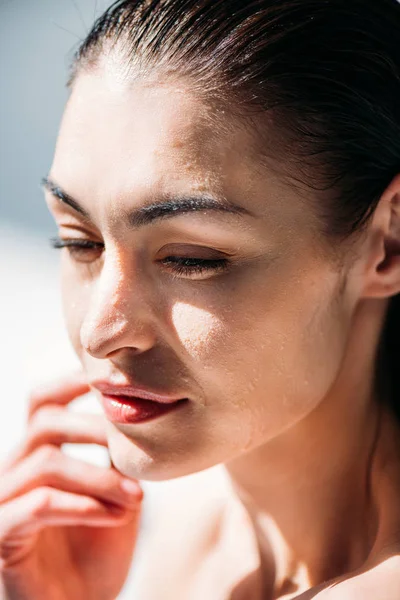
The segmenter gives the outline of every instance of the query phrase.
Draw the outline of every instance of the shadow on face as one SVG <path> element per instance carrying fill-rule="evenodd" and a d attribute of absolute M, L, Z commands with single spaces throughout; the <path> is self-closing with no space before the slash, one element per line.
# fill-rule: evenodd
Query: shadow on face
<path fill-rule="evenodd" d="M 138 386 L 190 399 L 180 409 L 146 422 L 127 425 L 108 423 L 110 450 L 115 464 L 125 473 L 145 479 L 163 479 L 185 475 L 226 461 L 268 441 L 304 417 L 321 402 L 338 373 L 348 333 L 349 320 L 345 305 L 337 302 L 342 276 L 318 243 L 315 218 L 310 207 L 276 172 L 260 166 L 254 151 L 254 133 L 194 98 L 184 83 L 171 82 L 123 84 L 109 69 L 78 76 L 63 118 L 46 193 L 47 203 L 58 225 L 60 239 L 69 245 L 62 250 L 62 273 L 65 316 L 71 342 L 91 381 L 118 375 Z"/>

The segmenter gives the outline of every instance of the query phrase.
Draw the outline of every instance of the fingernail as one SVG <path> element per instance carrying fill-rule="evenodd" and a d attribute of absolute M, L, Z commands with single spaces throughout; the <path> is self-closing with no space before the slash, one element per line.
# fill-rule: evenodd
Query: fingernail
<path fill-rule="evenodd" d="M 122 489 L 130 494 L 133 494 L 138 495 L 141 490 L 138 484 L 134 481 L 130 479 L 124 479 L 121 481 L 121 485 Z"/>

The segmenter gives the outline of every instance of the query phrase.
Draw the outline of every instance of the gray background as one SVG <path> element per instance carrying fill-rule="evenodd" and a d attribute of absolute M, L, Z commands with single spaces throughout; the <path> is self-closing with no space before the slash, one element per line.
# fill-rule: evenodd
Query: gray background
<path fill-rule="evenodd" d="M 53 233 L 52 221 L 43 200 L 43 193 L 40 187 L 40 180 L 50 169 L 59 123 L 68 94 L 66 87 L 69 63 L 81 39 L 85 36 L 95 19 L 111 2 L 104 0 L 0 0 L 0 80 L 1 84 L 0 105 L 0 220 L 8 225 L 27 228 L 44 233 Z"/>

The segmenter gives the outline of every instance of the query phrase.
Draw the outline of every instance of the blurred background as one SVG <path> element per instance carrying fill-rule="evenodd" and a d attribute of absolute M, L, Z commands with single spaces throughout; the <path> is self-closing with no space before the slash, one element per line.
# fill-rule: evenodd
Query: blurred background
<path fill-rule="evenodd" d="M 68 94 L 65 86 L 69 64 L 80 40 L 85 37 L 93 22 L 111 3 L 105 0 L 0 0 L 0 145 L 0 330 L 1 334 L 0 359 L 2 377 L 0 411 L 0 463 L 24 435 L 27 395 L 33 386 L 75 369 L 79 364 L 69 344 L 62 317 L 58 268 L 59 252 L 50 248 L 49 239 L 56 231 L 45 204 L 40 182 L 50 168 L 59 125 Z M 142 482 L 145 498 L 142 526 L 134 567 L 118 600 L 141 598 L 139 576 L 143 541 L 153 511 L 157 511 L 169 494 L 175 494 L 183 480 L 158 483 Z M 70 445 L 64 448 L 66 452 L 101 465 L 109 465 L 106 450 L 96 446 Z M 87 395 L 74 403 L 71 409 L 98 412 L 100 408 L 91 396 Z M 205 472 L 194 477 L 201 485 Z"/>
<path fill-rule="evenodd" d="M 49 238 L 57 232 L 45 203 L 40 181 L 50 168 L 61 117 L 68 94 L 65 86 L 69 64 L 80 40 L 85 36 L 95 17 L 111 3 L 97 0 L 0 0 L 0 77 L 2 92 L 0 96 L 0 254 L 1 302 L 0 321 L 2 340 L 0 347 L 3 385 L 3 398 L 0 404 L 0 454 L 4 455 L 23 432 L 27 391 L 40 381 L 75 368 L 78 364 L 68 342 L 62 318 L 58 274 L 59 253 L 49 247 Z"/>
<path fill-rule="evenodd" d="M 63 372 L 78 365 L 67 341 L 62 321 L 58 284 L 58 252 L 50 248 L 48 239 L 57 232 L 46 206 L 40 181 L 47 173 L 51 165 L 59 125 L 68 94 L 65 86 L 69 64 L 80 40 L 85 36 L 93 21 L 111 2 L 100 0 L 0 0 L 0 76 L 2 92 L 0 96 L 0 234 L 1 256 L 0 261 L 2 309 L 0 313 L 2 338 L 1 350 L 1 363 L 8 381 L 12 382 L 13 401 L 29 387 L 55 371 Z M 7 427 L 7 415 L 1 421 L 0 451 L 5 452 Z"/>

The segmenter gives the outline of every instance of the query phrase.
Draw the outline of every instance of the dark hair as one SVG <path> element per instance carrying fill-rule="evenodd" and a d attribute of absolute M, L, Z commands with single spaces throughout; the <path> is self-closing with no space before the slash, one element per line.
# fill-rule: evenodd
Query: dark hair
<path fill-rule="evenodd" d="M 364 230 L 383 192 L 400 170 L 400 3 L 395 0 L 118 0 L 98 19 L 75 55 L 68 85 L 72 86 L 78 71 L 95 66 L 103 54 L 118 47 L 122 58 L 135 74 L 148 74 L 155 70 L 188 79 L 194 92 L 217 101 L 226 101 L 245 118 L 269 113 L 268 136 L 274 130 L 280 134 L 278 147 L 274 145 L 274 154 L 281 147 L 282 166 L 290 166 L 292 180 L 316 191 L 322 234 L 333 243 L 347 239 Z M 380 342 L 376 364 L 377 380 L 400 417 L 400 376 L 397 371 L 400 361 L 400 295 L 391 298 Z M 268 154 L 268 144 L 264 144 L 264 152 Z"/>

